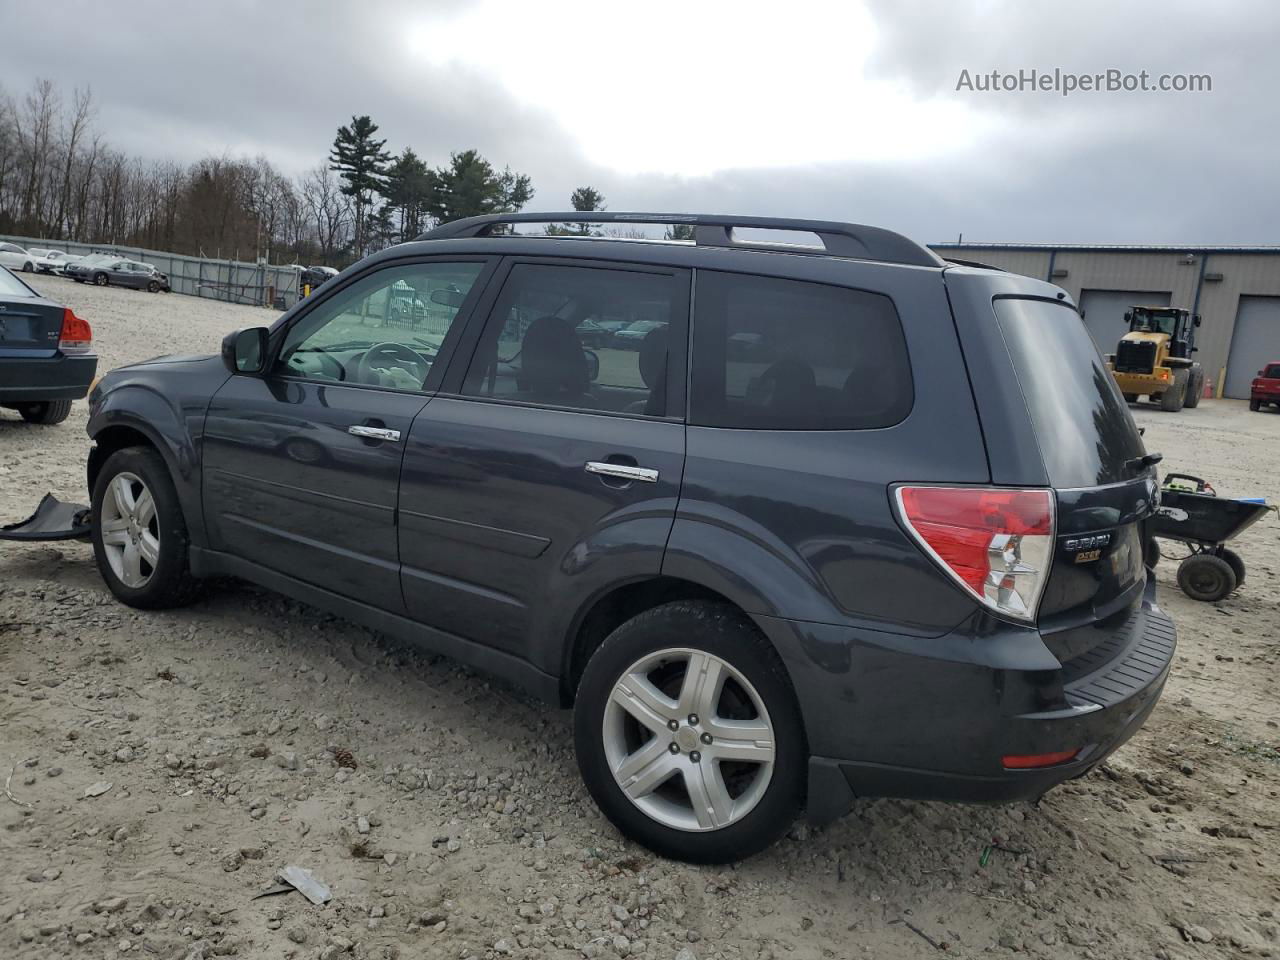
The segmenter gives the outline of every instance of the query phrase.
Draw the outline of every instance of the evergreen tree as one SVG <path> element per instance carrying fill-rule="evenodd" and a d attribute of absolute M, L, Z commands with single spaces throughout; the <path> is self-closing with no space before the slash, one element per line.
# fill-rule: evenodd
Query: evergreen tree
<path fill-rule="evenodd" d="M 437 185 L 437 176 L 411 148 L 407 148 L 388 167 L 386 177 L 387 184 L 385 194 L 388 206 L 398 217 L 398 243 L 411 240 L 423 232 L 430 209 L 435 197 Z"/>
<path fill-rule="evenodd" d="M 534 193 L 529 176 L 514 173 L 507 167 L 500 175 L 475 149 L 452 153 L 449 166 L 435 171 L 436 188 L 429 204 L 429 212 L 441 222 L 486 214 L 519 211 L 532 197 Z"/>
<path fill-rule="evenodd" d="M 583 212 L 600 211 L 605 209 L 605 198 L 601 193 L 591 186 L 584 186 L 575 189 L 570 197 L 573 210 Z M 580 235 L 589 235 L 592 231 L 592 225 L 588 223 L 575 224 L 574 232 Z"/>
<path fill-rule="evenodd" d="M 343 181 L 342 193 L 352 198 L 354 215 L 354 248 L 357 256 L 363 256 L 368 245 L 366 220 L 374 201 L 374 196 L 386 190 L 386 168 L 391 155 L 384 150 L 386 141 L 373 138 L 379 127 L 367 115 L 357 117 L 353 115 L 351 125 L 339 127 L 330 155 L 330 168 L 338 173 Z"/>

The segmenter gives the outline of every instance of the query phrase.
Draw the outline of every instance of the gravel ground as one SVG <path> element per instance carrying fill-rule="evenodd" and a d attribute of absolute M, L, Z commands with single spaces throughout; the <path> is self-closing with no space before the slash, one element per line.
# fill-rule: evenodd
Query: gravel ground
<path fill-rule="evenodd" d="M 883 800 L 859 802 L 851 816 L 819 832 L 798 825 L 775 849 L 733 868 L 708 869 L 661 861 L 622 840 L 587 798 L 574 765 L 568 716 L 438 658 L 422 658 L 368 631 L 243 584 L 219 584 L 189 610 L 161 613 L 132 611 L 109 598 L 84 544 L 0 546 L 0 777 L 16 762 L 0 812 L 0 957 L 313 957 L 655 957 L 664 960 L 958 956 L 1178 958 L 1280 955 L 1280 735 L 1274 679 L 1280 647 L 1277 525 L 1268 520 L 1241 539 L 1251 576 L 1237 593 L 1218 605 L 1195 604 L 1175 589 L 1173 562 L 1159 568 L 1163 600 L 1179 623 L 1181 647 L 1165 697 L 1144 730 L 1099 770 L 1032 805 L 984 808 Z M 214 352 L 226 330 L 271 321 L 273 313 L 187 298 L 81 286 L 55 278 L 35 281 L 93 323 L 103 369 L 164 352 Z M 1166 468 L 1208 474 L 1223 494 L 1280 496 L 1280 417 L 1219 400 L 1176 415 L 1136 412 Z M 22 519 L 45 490 L 83 501 L 84 403 L 63 426 L 35 427 L 0 413 L 0 520 Z M 253 900 L 288 863 L 311 869 L 333 889 L 333 902 L 317 908 L 295 893 Z"/>

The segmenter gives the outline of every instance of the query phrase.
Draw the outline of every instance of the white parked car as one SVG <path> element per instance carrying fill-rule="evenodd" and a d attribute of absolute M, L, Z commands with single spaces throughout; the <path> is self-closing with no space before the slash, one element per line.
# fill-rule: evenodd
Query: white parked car
<path fill-rule="evenodd" d="M 13 271 L 32 272 L 36 269 L 35 263 L 36 259 L 25 249 L 15 244 L 6 242 L 0 242 L 0 265 L 8 268 Z"/>
<path fill-rule="evenodd" d="M 61 250 L 38 248 L 28 248 L 26 252 L 33 258 L 34 269 L 38 272 L 49 273 L 61 273 L 66 264 L 79 259 Z"/>

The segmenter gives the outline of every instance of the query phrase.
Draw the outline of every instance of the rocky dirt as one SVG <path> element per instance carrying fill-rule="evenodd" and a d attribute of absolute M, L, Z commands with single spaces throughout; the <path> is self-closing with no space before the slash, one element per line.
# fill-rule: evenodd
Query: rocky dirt
<path fill-rule="evenodd" d="M 775 849 L 737 866 L 708 869 L 662 861 L 621 839 L 588 799 L 575 769 L 568 716 L 440 659 L 421 658 L 370 632 L 249 586 L 219 583 L 189 610 L 161 613 L 135 612 L 111 600 L 84 544 L 0 546 L 0 772 L 11 796 L 0 796 L 0 957 L 88 957 L 652 957 L 668 960 L 957 956 L 1172 958 L 1280 955 L 1280 710 L 1277 706 L 1279 525 L 1270 520 L 1239 543 L 1251 573 L 1238 593 L 1217 605 L 1195 604 L 1175 589 L 1173 562 L 1159 568 L 1163 601 L 1178 621 L 1181 647 L 1165 697 L 1144 730 L 1099 770 L 1032 805 L 986 808 L 882 800 L 859 802 L 849 818 L 820 831 L 799 824 Z M 43 279 L 36 282 L 92 321 L 104 368 L 164 352 L 214 352 L 224 331 L 271 320 L 269 311 Z M 1166 468 L 1208 474 L 1223 494 L 1280 496 L 1280 415 L 1248 413 L 1240 402 L 1208 402 L 1178 415 L 1137 412 Z M 37 428 L 0 413 L 0 522 L 23 519 L 45 490 L 83 501 L 84 403 L 67 423 Z M 289 863 L 309 869 L 332 888 L 333 900 L 317 908 L 296 892 L 254 900 Z"/>

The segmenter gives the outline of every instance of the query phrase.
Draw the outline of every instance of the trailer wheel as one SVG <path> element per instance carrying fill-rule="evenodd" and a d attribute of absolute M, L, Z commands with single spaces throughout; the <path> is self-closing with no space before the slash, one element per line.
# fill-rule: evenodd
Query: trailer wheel
<path fill-rule="evenodd" d="M 1183 560 L 1178 569 L 1177 580 L 1180 588 L 1191 598 L 1203 602 L 1214 602 L 1224 598 L 1234 591 L 1237 585 L 1236 577 L 1231 565 L 1221 557 L 1205 553 L 1193 555 Z"/>
<path fill-rule="evenodd" d="M 1186 368 L 1178 368 L 1173 371 L 1171 383 L 1162 394 L 1160 400 L 1161 410 L 1168 412 L 1177 412 L 1181 410 L 1185 403 L 1187 391 L 1187 383 L 1189 372 Z"/>
<path fill-rule="evenodd" d="M 1132 404 L 1137 402 L 1139 398 L 1139 395 L 1135 393 L 1124 393 L 1123 397 L 1126 403 Z"/>
<path fill-rule="evenodd" d="M 1217 555 L 1227 562 L 1235 575 L 1237 587 L 1241 585 L 1245 582 L 1246 570 L 1244 562 L 1238 553 L 1228 548 L 1222 548 Z"/>

